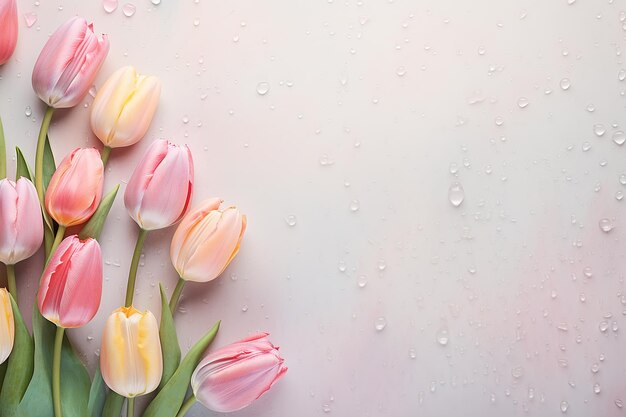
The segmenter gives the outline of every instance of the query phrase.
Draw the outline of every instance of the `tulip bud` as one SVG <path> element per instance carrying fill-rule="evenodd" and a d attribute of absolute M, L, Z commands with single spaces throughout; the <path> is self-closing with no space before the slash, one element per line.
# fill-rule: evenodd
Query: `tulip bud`
<path fill-rule="evenodd" d="M 103 269 L 100 245 L 95 239 L 89 238 L 82 240 L 76 235 L 71 235 L 63 240 L 51 257 L 44 270 L 40 283 L 37 299 L 39 310 L 46 319 L 63 328 L 71 328 L 80 327 L 88 323 L 95 315 L 101 302 Z"/>
<path fill-rule="evenodd" d="M 188 147 L 175 145 L 166 140 L 156 140 L 150 146 L 134 171 L 127 185 L 124 198 L 124 202 L 129 214 L 143 230 L 154 230 L 167 227 L 180 220 L 187 210 L 191 200 L 193 184 L 193 163 L 191 153 Z"/>
<path fill-rule="evenodd" d="M 104 168 L 99 152 L 93 148 L 75 150 L 65 157 L 53 175 L 46 191 L 45 200 L 45 207 L 52 218 L 62 226 L 71 226 L 81 224 L 88 220 L 96 210 L 100 202 L 103 189 L 103 178 Z"/>
<path fill-rule="evenodd" d="M 12 55 L 16 47 L 18 32 L 18 20 L 16 2 L 15 0 L 0 0 L 0 65 L 6 63 Z"/>
<path fill-rule="evenodd" d="M 157 388 L 161 379 L 163 367 L 161 346 L 159 336 L 159 326 L 155 317 L 149 310 L 143 313 L 132 307 L 122 307 L 113 312 L 106 322 L 102 338 L 100 358 L 100 366 L 103 378 L 108 387 L 119 395 L 130 398 L 150 393 Z"/>
<path fill-rule="evenodd" d="M 236 207 L 229 207 L 222 211 L 218 209 L 223 200 L 215 198 L 206 200 L 197 208 L 185 215 L 177 229 L 172 239 L 170 251 L 171 260 L 180 277 L 188 281 L 207 282 L 216 278 L 222 273 L 238 252 L 242 238 L 246 228 L 246 216 L 241 214 Z"/>
<path fill-rule="evenodd" d="M 36 190 L 31 181 L 23 177 L 16 182 L 6 179 L 0 180 L 0 261 L 8 265 L 12 265 L 32 256 L 41 245 L 43 238 L 43 224 L 40 206 Z"/>
<path fill-rule="evenodd" d="M 280 356 L 278 350 L 267 338 L 268 333 L 261 333 L 235 343 L 223 347 L 208 355 L 198 364 L 191 378 L 191 385 L 196 399 L 209 409 L 218 412 L 233 412 L 246 407 L 268 390 L 288 370 L 283 364 L 284 360 Z"/>
<path fill-rule="evenodd" d="M 157 77 L 138 74 L 134 67 L 128 66 L 119 69 L 109 77 L 105 83 L 99 90 L 91 106 L 91 128 L 95 134 L 105 146 L 112 148 L 129 146 L 135 144 L 146 134 L 157 107 L 160 95 L 161 85 Z"/>
<path fill-rule="evenodd" d="M 66 108 L 75 106 L 80 102 L 90 89 L 99 70 L 109 50 L 109 43 L 106 35 L 102 35 L 101 41 L 93 31 L 93 25 L 88 23 L 84 18 L 73 17 L 57 29 L 48 40 L 41 52 L 34 66 L 32 77 L 33 88 L 41 100 L 51 107 L 58 108 Z"/>
<path fill-rule="evenodd" d="M 15 328 L 14 327 L 14 319 L 12 306 L 9 293 L 6 288 L 1 288 L 0 291 L 0 364 L 4 362 L 9 356 L 13 348 Z"/>

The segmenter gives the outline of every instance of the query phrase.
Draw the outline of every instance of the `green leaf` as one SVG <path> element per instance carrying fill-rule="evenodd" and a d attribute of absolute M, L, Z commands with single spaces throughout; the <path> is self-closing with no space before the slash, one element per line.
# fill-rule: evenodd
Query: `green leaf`
<path fill-rule="evenodd" d="M 4 133 L 3 126 L 1 118 L 0 119 L 0 179 L 6 178 L 6 149 Z"/>
<path fill-rule="evenodd" d="M 89 237 L 96 239 L 98 239 L 115 198 L 119 188 L 119 183 L 107 195 L 103 197 L 96 211 L 82 229 L 79 235 L 79 239 L 85 239 Z"/>
<path fill-rule="evenodd" d="M 1 394 L 1 389 L 6 373 L 8 362 L 9 361 L 5 361 L 1 364 L 0 365 L 0 396 Z"/>
<path fill-rule="evenodd" d="M 176 371 L 154 399 L 152 401 L 144 412 L 143 417 L 175 417 L 184 400 L 189 384 L 191 376 L 206 349 L 216 336 L 220 326 L 220 322 L 218 321 L 190 350 L 185 357 Z"/>
<path fill-rule="evenodd" d="M 88 409 L 88 417 L 101 417 L 104 407 L 107 390 L 106 385 L 102 377 L 99 365 L 99 363 L 96 367 L 94 378 L 91 383 L 91 386 L 89 394 Z"/>
<path fill-rule="evenodd" d="M 11 298 L 15 328 L 15 332 L 13 349 L 10 356 L 0 398 L 0 415 L 4 417 L 15 416 L 20 402 L 27 388 L 33 372 L 33 358 L 34 346 L 32 338 L 28 331 L 16 302 Z"/>
<path fill-rule="evenodd" d="M 163 373 L 159 388 L 160 390 L 167 383 L 178 367 L 180 363 L 181 353 L 174 322 L 163 286 L 159 283 L 162 307 L 161 308 L 161 314 L 159 334 L 162 348 L 163 364 Z"/>
<path fill-rule="evenodd" d="M 63 341 L 61 356 L 61 400 L 63 417 L 84 417 L 88 415 L 88 400 L 90 393 L 90 387 L 91 383 L 89 375 L 84 365 L 75 352 L 67 336 L 67 331 Z"/>
<path fill-rule="evenodd" d="M 120 417 L 121 412 L 126 398 L 118 394 L 111 390 L 110 389 L 107 396 L 102 414 L 102 417 Z"/>
<path fill-rule="evenodd" d="M 17 158 L 16 165 L 16 180 L 22 177 L 24 177 L 32 181 L 33 175 L 31 170 L 27 163 L 21 150 L 19 147 L 16 147 L 16 154 Z"/>
<path fill-rule="evenodd" d="M 54 417 L 52 400 L 51 379 L 52 352 L 54 341 L 56 326 L 44 318 L 40 313 L 35 303 L 32 314 L 34 343 L 34 372 L 23 398 L 18 407 L 18 415 L 21 417 Z"/>
<path fill-rule="evenodd" d="M 44 193 L 48 186 L 52 176 L 56 170 L 56 166 L 48 135 L 47 134 L 44 146 L 43 163 L 43 177 Z"/>

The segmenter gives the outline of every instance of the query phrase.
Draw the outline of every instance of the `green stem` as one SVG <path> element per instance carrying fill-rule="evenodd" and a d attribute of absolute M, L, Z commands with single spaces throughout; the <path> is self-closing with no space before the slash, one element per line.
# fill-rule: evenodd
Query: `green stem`
<path fill-rule="evenodd" d="M 3 126 L 1 118 L 0 119 L 0 179 L 6 178 L 6 150 L 4 133 Z"/>
<path fill-rule="evenodd" d="M 183 289 L 186 282 L 183 278 L 179 278 L 174 291 L 170 300 L 169 306 L 172 314 L 173 315 L 175 311 L 181 295 Z"/>
<path fill-rule="evenodd" d="M 127 412 L 126 417 L 134 417 L 134 405 L 135 397 L 133 397 L 127 399 Z"/>
<path fill-rule="evenodd" d="M 10 293 L 13 297 L 16 302 L 18 301 L 17 294 L 16 278 L 15 273 L 15 266 L 13 265 L 6 265 L 6 271 L 7 275 L 8 287 Z"/>
<path fill-rule="evenodd" d="M 105 145 L 102 151 L 101 152 L 101 159 L 103 163 L 103 166 L 106 167 L 112 148 L 109 148 L 111 147 Z"/>
<path fill-rule="evenodd" d="M 176 417 L 183 417 L 195 403 L 196 401 L 196 397 L 192 394 L 184 403 L 180 409 Z"/>
<path fill-rule="evenodd" d="M 137 271 L 141 253 L 148 231 L 143 229 L 140 229 L 133 255 L 129 272 L 125 301 L 125 306 L 129 308 L 132 304 L 135 290 L 135 286 Z"/>
<path fill-rule="evenodd" d="M 44 116 L 40 130 L 37 143 L 35 165 L 35 185 L 41 206 L 45 211 L 44 200 L 43 170 L 43 159 L 46 139 L 54 109 L 53 107 L 48 107 Z"/>
<path fill-rule="evenodd" d="M 61 404 L 61 398 L 60 391 L 61 387 L 60 382 L 61 357 L 61 353 L 64 331 L 64 327 L 57 326 L 55 340 L 53 357 L 52 378 L 52 388 L 54 411 L 55 417 L 62 417 Z"/>
<path fill-rule="evenodd" d="M 56 234 L 54 241 L 50 250 L 49 256 L 48 259 L 49 260 L 51 256 L 52 256 L 59 245 L 63 239 L 66 228 L 65 226 L 59 225 Z"/>

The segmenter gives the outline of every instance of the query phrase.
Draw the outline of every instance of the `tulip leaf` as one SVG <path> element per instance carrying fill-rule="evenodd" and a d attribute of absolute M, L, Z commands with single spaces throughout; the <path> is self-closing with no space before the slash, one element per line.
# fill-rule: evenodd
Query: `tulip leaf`
<path fill-rule="evenodd" d="M 26 178 L 32 181 L 33 176 L 30 168 L 28 165 L 20 148 L 16 146 L 16 157 L 17 155 L 16 162 L 16 180 L 22 177 Z"/>
<path fill-rule="evenodd" d="M 119 189 L 119 183 L 106 195 L 102 199 L 97 209 L 90 219 L 81 230 L 79 237 L 81 239 L 91 238 L 98 239 L 100 235 L 109 212 Z"/>
<path fill-rule="evenodd" d="M 159 388 L 160 390 L 167 383 L 178 367 L 180 363 L 181 353 L 173 318 L 169 306 L 168 300 L 163 286 L 159 283 L 161 299 L 161 315 L 159 333 L 162 348 L 163 364 L 163 373 Z"/>
<path fill-rule="evenodd" d="M 102 412 L 102 417 L 120 417 L 124 403 L 126 398 L 118 394 L 111 390 L 110 389 L 106 398 Z"/>
<path fill-rule="evenodd" d="M 56 326 L 45 319 L 40 313 L 36 304 L 33 307 L 32 319 L 33 325 L 34 347 L 34 371 L 27 389 L 18 408 L 18 415 L 21 417 L 53 417 L 53 409 L 51 384 L 52 349 L 54 342 L 55 332 Z"/>
<path fill-rule="evenodd" d="M 48 135 L 46 135 L 44 147 L 43 160 L 43 179 L 44 193 L 48 186 L 52 176 L 56 170 L 56 165 L 50 143 Z"/>
<path fill-rule="evenodd" d="M 6 149 L 4 133 L 2 120 L 0 117 L 0 179 L 6 178 L 6 168 L 7 164 L 6 157 Z"/>
<path fill-rule="evenodd" d="M 145 410 L 143 417 L 172 417 L 176 416 L 185 398 L 192 374 L 201 359 L 204 352 L 215 337 L 220 327 L 220 320 L 189 350 L 189 351 L 173 375 Z"/>
<path fill-rule="evenodd" d="M 90 388 L 91 382 L 87 370 L 82 362 L 75 352 L 67 336 L 67 331 L 63 341 L 61 356 L 61 396 L 62 412 L 64 417 L 84 417 L 88 415 L 88 400 L 90 393 Z"/>
<path fill-rule="evenodd" d="M 34 347 L 33 340 L 27 329 L 15 300 L 11 296 L 11 303 L 13 311 L 15 333 L 13 349 L 10 356 L 4 381 L 0 397 L 0 415 L 4 417 L 16 416 L 18 407 L 27 388 L 33 372 L 33 357 Z"/>
<path fill-rule="evenodd" d="M 99 365 L 99 363 L 96 367 L 94 377 L 92 381 L 89 394 L 88 407 L 88 417 L 101 417 L 104 406 L 107 390 L 106 385 L 102 377 Z"/>

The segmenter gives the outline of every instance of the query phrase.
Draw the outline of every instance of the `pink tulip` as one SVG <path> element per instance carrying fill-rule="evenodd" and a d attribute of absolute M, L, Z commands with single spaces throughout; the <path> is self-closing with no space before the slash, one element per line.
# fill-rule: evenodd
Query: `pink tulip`
<path fill-rule="evenodd" d="M 75 150 L 65 157 L 53 175 L 46 191 L 45 198 L 45 207 L 52 218 L 62 226 L 71 226 L 83 223 L 89 219 L 98 207 L 101 199 L 103 187 L 103 177 L 104 169 L 100 154 L 95 148 L 79 149 Z"/>
<path fill-rule="evenodd" d="M 6 63 L 12 55 L 16 47 L 18 32 L 18 20 L 16 2 L 15 0 L 0 0 L 0 65 Z"/>
<path fill-rule="evenodd" d="M 45 268 L 41 280 L 37 299 L 40 312 L 45 318 L 61 327 L 70 328 L 83 326 L 93 318 L 99 307 L 101 299 L 103 267 L 100 246 L 95 239 L 89 238 L 82 240 L 75 235 L 71 235 L 63 240 L 53 254 Z"/>
<path fill-rule="evenodd" d="M 199 364 L 192 375 L 191 384 L 196 399 L 209 409 L 218 412 L 233 412 L 246 407 L 268 390 L 288 370 L 283 364 L 284 360 L 280 356 L 278 350 L 267 338 L 268 333 L 261 333 L 221 348 L 214 352 L 207 355 Z"/>
<path fill-rule="evenodd" d="M 16 182 L 6 179 L 0 180 L 0 261 L 8 265 L 12 265 L 32 256 L 41 245 L 43 238 L 43 224 L 40 206 L 36 190 L 31 181 L 22 177 Z"/>
<path fill-rule="evenodd" d="M 39 98 L 51 107 L 58 108 L 66 108 L 75 106 L 80 102 L 90 89 L 99 70 L 109 50 L 109 43 L 106 35 L 102 35 L 101 41 L 93 31 L 93 25 L 88 23 L 84 18 L 74 17 L 58 28 L 49 39 L 42 50 L 34 66 L 32 77 L 32 85 Z"/>
<path fill-rule="evenodd" d="M 193 161 L 189 147 L 175 145 L 166 140 L 157 140 L 151 144 L 146 153 L 135 169 L 127 185 L 124 198 L 124 202 L 129 214 L 143 230 L 154 230 L 167 227 L 181 219 L 188 209 L 192 195 L 193 181 Z"/>

